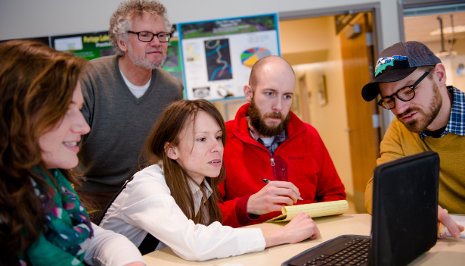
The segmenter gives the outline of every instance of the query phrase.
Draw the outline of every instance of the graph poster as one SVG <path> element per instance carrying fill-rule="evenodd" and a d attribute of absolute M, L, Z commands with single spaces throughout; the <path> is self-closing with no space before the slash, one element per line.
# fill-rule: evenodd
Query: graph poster
<path fill-rule="evenodd" d="M 183 69 L 184 71 L 185 97 L 189 99 L 199 99 L 216 100 L 243 97 L 243 86 L 247 84 L 252 65 L 261 58 L 270 55 L 279 55 L 278 19 L 276 14 L 255 16 L 233 18 L 177 24 L 181 44 Z"/>

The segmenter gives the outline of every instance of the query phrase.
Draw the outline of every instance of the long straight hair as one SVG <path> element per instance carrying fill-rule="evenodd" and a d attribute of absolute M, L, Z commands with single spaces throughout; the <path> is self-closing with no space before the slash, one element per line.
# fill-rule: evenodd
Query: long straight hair
<path fill-rule="evenodd" d="M 59 52 L 39 42 L 15 40 L 0 44 L 0 204 L 0 256 L 5 264 L 18 264 L 18 254 L 25 254 L 26 250 L 37 238 L 44 229 L 45 211 L 42 202 L 35 194 L 31 179 L 37 183 L 38 188 L 46 197 L 50 188 L 46 183 L 44 178 L 36 173 L 50 174 L 41 157 L 42 153 L 39 144 L 39 138 L 46 132 L 61 122 L 67 111 L 80 75 L 85 65 L 85 61 L 70 54 Z M 69 179 L 69 175 L 65 170 L 65 174 Z"/>
<path fill-rule="evenodd" d="M 180 100 L 173 103 L 167 107 L 153 128 L 147 140 L 144 153 L 147 161 L 152 164 L 162 161 L 165 179 L 173 197 L 178 205 L 187 217 L 195 222 L 207 225 L 215 221 L 222 221 L 221 212 L 217 204 L 219 197 L 217 186 L 219 182 L 223 181 L 225 175 L 224 166 L 222 166 L 219 177 L 214 178 L 206 177 L 205 179 L 211 187 L 213 192 L 206 202 L 208 213 L 208 218 L 201 210 L 195 215 L 194 203 L 193 196 L 189 186 L 188 179 L 191 179 L 185 170 L 176 161 L 171 159 L 167 156 L 166 149 L 167 144 L 177 146 L 179 143 L 179 134 L 191 121 L 195 121 L 198 112 L 203 111 L 210 115 L 217 123 L 223 132 L 222 139 L 223 145 L 225 142 L 225 130 L 224 121 L 221 115 L 215 107 L 209 102 L 205 100 Z M 205 191 L 203 187 L 200 188 L 205 197 Z"/>

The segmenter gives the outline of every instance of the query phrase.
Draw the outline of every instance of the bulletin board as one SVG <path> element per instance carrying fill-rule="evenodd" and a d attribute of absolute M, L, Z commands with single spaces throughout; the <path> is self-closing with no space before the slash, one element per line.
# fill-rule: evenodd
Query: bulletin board
<path fill-rule="evenodd" d="M 115 53 L 114 49 L 109 37 L 108 31 L 100 31 L 94 32 L 52 36 L 50 38 L 51 47 L 57 50 L 70 52 L 85 59 L 89 60 L 104 56 L 111 55 Z M 169 41 L 167 52 L 167 56 L 162 68 L 169 73 L 180 80 L 182 80 L 182 67 L 179 48 L 179 42 L 176 36 Z"/>
<path fill-rule="evenodd" d="M 78 56 L 89 60 L 103 56 L 114 54 L 113 46 L 110 41 L 108 31 L 98 31 L 100 32 L 78 33 L 80 34 L 65 35 L 51 36 L 51 46 L 55 49 L 59 51 L 68 51 Z"/>
<path fill-rule="evenodd" d="M 190 99 L 199 99 L 216 100 L 240 98 L 244 97 L 243 92 L 243 86 L 247 84 L 252 65 L 261 58 L 270 55 L 280 55 L 278 21 L 277 14 L 267 14 L 254 16 L 229 18 L 177 24 L 183 67 L 183 76 L 185 88 L 184 97 Z"/>

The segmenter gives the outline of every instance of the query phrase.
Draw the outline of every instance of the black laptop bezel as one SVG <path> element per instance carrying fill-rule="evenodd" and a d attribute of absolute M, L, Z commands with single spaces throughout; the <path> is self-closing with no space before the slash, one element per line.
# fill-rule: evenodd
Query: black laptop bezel
<path fill-rule="evenodd" d="M 427 172 L 427 176 L 433 176 L 427 184 L 434 192 L 430 192 L 429 203 L 429 208 L 431 212 L 428 216 L 428 220 L 427 231 L 424 235 L 427 240 L 423 245 L 404 260 L 398 260 L 396 256 L 385 254 L 390 251 L 383 250 L 383 246 L 375 242 L 383 241 L 387 232 L 381 231 L 385 228 L 383 218 L 380 212 L 384 207 L 385 203 L 380 200 L 383 195 L 373 195 L 373 214 L 372 217 L 371 236 L 349 235 L 342 235 L 328 240 L 318 245 L 305 250 L 285 261 L 281 265 L 283 266 L 296 265 L 295 262 L 321 248 L 328 246 L 337 239 L 348 237 L 367 238 L 371 238 L 371 247 L 369 250 L 369 256 L 368 265 L 405 265 L 407 264 L 434 246 L 437 240 L 437 215 L 439 172 L 439 157 L 437 153 L 430 151 L 404 157 L 378 166 L 374 169 L 373 194 L 377 191 L 381 191 L 379 186 L 396 181 L 396 177 L 390 179 L 389 172 L 390 170 L 400 166 L 410 165 L 416 162 L 420 162 L 421 170 Z M 417 222 L 425 222 L 424 220 Z"/>
<path fill-rule="evenodd" d="M 435 245 L 437 240 L 437 217 L 439 170 L 439 157 L 437 153 L 429 151 L 405 157 L 380 165 L 375 169 L 373 183 L 372 243 L 370 254 L 370 265 L 406 265 Z M 400 195 L 395 202 L 383 201 L 391 190 L 388 188 L 397 189 L 396 194 Z M 415 238 L 402 235 L 404 231 L 415 232 Z M 406 219 L 401 220 L 396 216 L 400 211 Z M 409 174 L 404 171 L 399 171 L 400 167 L 408 168 Z M 413 191 L 419 191 L 423 188 L 423 193 L 413 193 Z M 395 234 L 396 239 L 388 239 Z M 412 189 L 416 185 L 420 187 Z"/>

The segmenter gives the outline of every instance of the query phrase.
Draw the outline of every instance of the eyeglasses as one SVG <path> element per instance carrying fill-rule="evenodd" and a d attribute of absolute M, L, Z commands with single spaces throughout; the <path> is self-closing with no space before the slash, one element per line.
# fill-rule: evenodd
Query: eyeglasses
<path fill-rule="evenodd" d="M 127 33 L 135 34 L 138 36 L 138 40 L 142 42 L 151 42 L 155 36 L 156 36 L 160 43 L 164 43 L 169 42 L 172 36 L 172 33 L 168 32 L 165 32 L 153 33 L 149 31 L 143 31 L 137 32 L 131 31 L 127 31 Z"/>
<path fill-rule="evenodd" d="M 412 85 L 401 88 L 391 95 L 383 97 L 379 100 L 377 104 L 382 107 L 388 110 L 394 109 L 396 104 L 395 101 L 394 96 L 398 99 L 404 102 L 407 102 L 411 100 L 415 97 L 415 90 L 419 84 L 424 78 L 428 76 L 430 72 L 426 71 L 420 78 L 415 81 Z"/>

